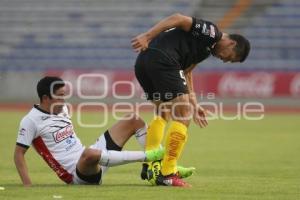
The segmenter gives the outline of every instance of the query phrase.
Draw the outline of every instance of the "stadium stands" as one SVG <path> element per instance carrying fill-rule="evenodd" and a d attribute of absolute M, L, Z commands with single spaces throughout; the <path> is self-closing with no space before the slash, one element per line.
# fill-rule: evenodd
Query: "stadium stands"
<path fill-rule="evenodd" d="M 13 70 L 35 70 L 81 68 L 89 69 L 104 68 L 131 69 L 136 55 L 130 48 L 130 41 L 133 36 L 144 31 L 160 19 L 175 12 L 179 12 L 189 15 L 195 15 L 218 22 L 236 1 L 200 0 L 121 0 L 87 0 L 83 1 L 77 0 L 1 0 L 0 5 L 0 71 Z M 261 69 L 300 69 L 300 22 L 300 3 L 296 0 L 253 0 L 248 10 L 226 30 L 242 33 L 250 39 L 252 44 L 252 51 L 247 62 L 236 65 L 224 64 L 215 59 L 209 59 L 200 65 L 202 69 Z"/>
<path fill-rule="evenodd" d="M 210 58 L 201 65 L 203 69 L 237 69 L 254 70 L 252 69 L 261 70 L 300 70 L 300 28 L 299 24 L 300 14 L 300 2 L 296 0 L 253 0 L 248 10 L 241 16 L 237 20 L 232 26 L 225 30 L 227 32 L 235 32 L 243 34 L 251 41 L 252 49 L 248 61 L 235 66 L 230 64 L 224 64 L 217 60 Z"/>
<path fill-rule="evenodd" d="M 120 1 L 112 0 L 87 0 L 83 1 L 77 0 L 4 0 L 0 2 L 0 49 L 0 70 L 11 70 L 13 69 L 24 70 L 58 69 L 77 68 L 93 69 L 98 68 L 123 68 L 128 69 L 132 67 L 136 56 L 130 46 L 130 41 L 132 37 L 145 30 L 160 19 L 174 12 L 180 12 L 188 14 L 192 14 L 199 0 L 150 0 L 146 1 L 130 0 L 124 0 Z"/>

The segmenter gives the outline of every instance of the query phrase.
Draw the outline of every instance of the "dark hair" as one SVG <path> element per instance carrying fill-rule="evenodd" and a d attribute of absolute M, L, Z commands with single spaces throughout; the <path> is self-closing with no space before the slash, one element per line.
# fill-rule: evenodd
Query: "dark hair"
<path fill-rule="evenodd" d="M 236 41 L 235 51 L 237 56 L 238 57 L 240 62 L 242 62 L 246 59 L 249 54 L 250 50 L 250 43 L 244 36 L 237 34 L 229 34 L 229 38 L 232 40 Z"/>
<path fill-rule="evenodd" d="M 40 101 L 42 101 L 42 97 L 45 95 L 49 97 L 50 99 L 52 98 L 51 94 L 55 93 L 57 90 L 64 86 L 65 86 L 65 84 L 64 82 L 61 78 L 57 77 L 46 76 L 39 81 L 37 85 L 37 92 L 40 99 Z"/>

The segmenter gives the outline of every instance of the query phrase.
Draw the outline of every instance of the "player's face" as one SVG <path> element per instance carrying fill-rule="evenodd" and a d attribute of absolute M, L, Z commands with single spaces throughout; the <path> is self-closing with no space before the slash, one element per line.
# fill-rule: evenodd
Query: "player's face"
<path fill-rule="evenodd" d="M 240 61 L 238 60 L 234 49 L 236 44 L 236 42 L 232 40 L 228 39 L 226 39 L 226 40 L 218 42 L 213 49 L 212 53 L 213 55 L 214 56 L 220 59 L 225 63 L 230 62 L 236 62 Z"/>
<path fill-rule="evenodd" d="M 54 92 L 54 96 L 53 94 L 51 99 L 49 99 L 50 106 L 50 109 L 51 113 L 57 114 L 62 112 L 65 101 L 65 95 L 66 91 L 65 87 L 65 86 L 58 89 Z"/>

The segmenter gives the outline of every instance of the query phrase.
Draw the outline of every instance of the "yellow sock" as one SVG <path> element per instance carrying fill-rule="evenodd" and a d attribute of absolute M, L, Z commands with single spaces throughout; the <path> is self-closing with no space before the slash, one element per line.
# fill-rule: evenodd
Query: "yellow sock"
<path fill-rule="evenodd" d="M 183 124 L 179 122 L 175 121 L 172 121 L 166 135 L 166 145 L 165 143 L 166 150 L 162 163 L 162 167 L 161 171 L 163 175 L 168 175 L 176 173 L 177 160 L 178 160 L 181 154 L 185 144 L 187 137 L 187 127 Z"/>
<path fill-rule="evenodd" d="M 160 145 L 164 135 L 164 130 L 166 125 L 166 121 L 161 117 L 160 116 L 156 116 L 149 125 L 147 132 L 146 141 L 146 145 L 145 149 L 148 150 L 152 150 L 158 148 L 159 148 Z"/>

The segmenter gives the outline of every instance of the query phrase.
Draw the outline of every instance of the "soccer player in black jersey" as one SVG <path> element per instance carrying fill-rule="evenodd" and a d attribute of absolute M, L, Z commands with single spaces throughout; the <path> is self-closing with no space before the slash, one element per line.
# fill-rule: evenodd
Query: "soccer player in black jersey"
<path fill-rule="evenodd" d="M 149 101 L 150 100 L 156 105 L 157 111 L 157 115 L 150 124 L 147 136 L 146 148 L 147 150 L 159 147 L 169 115 L 172 119 L 169 127 L 166 131 L 166 153 L 162 161 L 162 165 L 161 174 L 156 181 L 158 185 L 182 186 L 180 187 L 191 186 L 176 175 L 176 169 L 177 161 L 184 147 L 187 137 L 187 129 L 192 117 L 195 123 L 201 127 L 207 126 L 204 109 L 199 106 L 196 99 L 193 88 L 192 71 L 196 65 L 207 58 L 211 55 L 225 62 L 243 62 L 248 56 L 250 49 L 250 44 L 248 40 L 241 35 L 222 33 L 214 23 L 200 19 L 194 18 L 180 14 L 174 14 L 158 22 L 146 32 L 137 36 L 131 41 L 132 47 L 136 52 L 140 52 L 136 60 L 135 67 L 135 74 Z M 142 170 L 141 176 L 145 179 L 145 175 Z M 143 169 L 147 168 L 147 164 L 144 164 Z M 172 111 L 167 113 L 166 109 Z"/>

